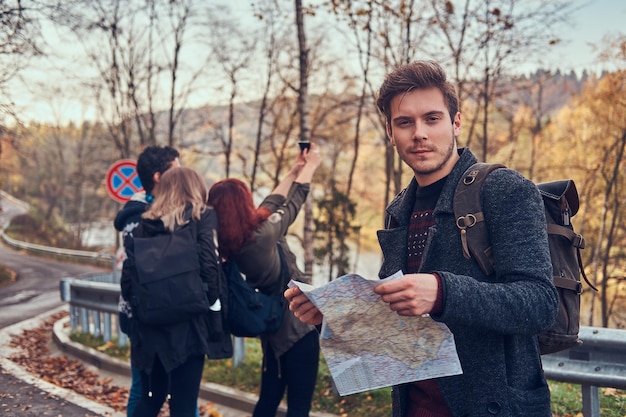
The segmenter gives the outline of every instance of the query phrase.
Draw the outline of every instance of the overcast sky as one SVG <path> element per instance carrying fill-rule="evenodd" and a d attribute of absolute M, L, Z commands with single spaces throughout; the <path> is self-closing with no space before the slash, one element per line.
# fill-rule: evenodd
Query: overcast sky
<path fill-rule="evenodd" d="M 596 61 L 597 53 L 593 51 L 592 45 L 599 45 L 604 35 L 620 33 L 626 34 L 626 0 L 589 0 L 581 4 L 580 8 L 573 17 L 571 27 L 563 28 L 559 35 L 564 42 L 552 50 L 553 54 L 545 58 L 544 68 L 553 69 L 558 67 L 562 72 L 576 71 L 579 75 L 585 69 L 598 73 L 606 67 Z M 33 84 L 32 88 L 20 88 L 20 94 L 16 94 L 14 98 L 19 107 L 19 112 L 23 120 L 51 122 L 55 119 L 50 110 L 50 99 L 42 100 L 40 95 L 38 101 L 37 85 Z M 88 114 L 78 114 L 85 111 L 85 107 L 72 100 L 73 93 L 64 89 L 62 80 L 55 80 L 51 78 L 52 73 L 49 69 L 45 71 L 28 72 L 25 78 L 31 80 L 38 79 L 48 87 L 57 85 L 61 88 L 55 95 L 57 103 L 57 109 L 67 109 L 72 112 L 74 120 L 80 120 L 84 117 L 91 118 L 93 110 L 88 111 Z M 84 73 L 84 69 L 72 67 L 61 71 L 65 79 L 73 71 L 80 71 Z M 234 7 L 234 13 L 251 13 L 246 7 Z M 63 45 L 62 50 L 67 50 L 72 45 Z M 54 36 L 48 36 L 47 40 L 53 40 Z M 529 71 L 535 70 L 529 67 Z"/>
<path fill-rule="evenodd" d="M 563 29 L 560 37 L 569 41 L 557 49 L 561 51 L 562 58 L 557 61 L 562 64 L 562 70 L 568 70 L 573 69 L 578 72 L 584 69 L 599 71 L 603 68 L 595 61 L 596 55 L 590 45 L 598 45 L 607 33 L 626 33 L 626 0 L 588 0 L 576 13 L 572 22 L 572 27 Z"/>

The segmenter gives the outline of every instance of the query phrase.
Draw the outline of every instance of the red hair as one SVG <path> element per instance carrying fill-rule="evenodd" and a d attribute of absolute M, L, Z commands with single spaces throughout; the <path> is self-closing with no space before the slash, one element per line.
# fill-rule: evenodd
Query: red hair
<path fill-rule="evenodd" d="M 219 225 L 218 236 L 219 250 L 222 257 L 230 259 L 239 252 L 243 246 L 253 240 L 255 229 L 270 216 L 270 211 L 264 208 L 255 208 L 251 192 L 245 183 L 237 179 L 226 179 L 216 182 L 209 191 L 208 204 L 216 210 Z"/>

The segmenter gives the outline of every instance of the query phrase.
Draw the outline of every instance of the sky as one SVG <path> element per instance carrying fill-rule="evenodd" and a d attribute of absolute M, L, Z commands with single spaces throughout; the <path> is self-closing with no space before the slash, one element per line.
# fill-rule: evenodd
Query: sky
<path fill-rule="evenodd" d="M 559 58 L 557 62 L 563 63 L 566 67 L 561 70 L 574 70 L 578 73 L 584 69 L 598 71 L 602 69 L 595 59 L 596 55 L 590 45 L 599 44 L 605 34 L 610 33 L 626 33 L 626 0 L 588 0 L 574 15 L 572 21 L 572 27 L 564 28 L 560 34 L 562 39 L 568 39 L 567 43 L 557 48 Z"/>
<path fill-rule="evenodd" d="M 563 72 L 575 71 L 579 76 L 585 69 L 599 74 L 605 68 L 604 64 L 597 62 L 596 58 L 597 54 L 593 49 L 592 45 L 598 45 L 606 34 L 613 33 L 619 33 L 626 34 L 626 0 L 580 0 L 577 4 L 581 4 L 572 17 L 570 27 L 563 26 L 559 35 L 564 42 L 552 49 L 552 55 L 545 58 L 545 69 L 559 68 Z M 35 86 L 29 94 L 18 94 L 14 97 L 18 105 L 22 120 L 48 122 L 52 123 L 59 119 L 50 109 L 50 100 L 37 100 L 37 87 Z M 87 110 L 84 104 L 78 103 L 72 93 L 67 91 L 61 86 L 55 95 L 56 107 L 64 113 L 73 113 L 69 118 L 78 121 L 92 118 L 94 110 Z M 59 81 L 49 79 L 49 72 L 45 72 L 39 79 L 48 85 Z M 234 8 L 242 12 L 249 12 L 244 8 Z M 30 80 L 36 77 L 26 76 Z M 17 90 L 24 92 L 24 87 Z M 65 123 L 67 118 L 63 117 Z M 535 69 L 530 68 L 529 72 Z M 523 0 L 519 4 L 523 5 Z"/>

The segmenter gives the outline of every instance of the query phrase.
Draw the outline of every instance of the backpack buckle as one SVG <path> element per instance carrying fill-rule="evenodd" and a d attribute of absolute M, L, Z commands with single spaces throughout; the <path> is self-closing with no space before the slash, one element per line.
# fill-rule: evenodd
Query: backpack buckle
<path fill-rule="evenodd" d="M 477 217 L 472 214 L 468 214 L 465 216 L 461 216 L 457 218 L 456 223 L 457 227 L 462 230 L 473 227 L 477 222 Z"/>
<path fill-rule="evenodd" d="M 479 173 L 479 170 L 475 169 L 474 169 L 470 171 L 464 176 L 463 180 L 463 184 L 466 185 L 471 185 L 476 179 Z"/>
<path fill-rule="evenodd" d="M 585 247 L 585 241 L 584 237 L 580 234 L 578 234 L 576 233 L 573 238 L 572 241 L 572 245 L 577 248 L 582 249 L 586 248 Z"/>

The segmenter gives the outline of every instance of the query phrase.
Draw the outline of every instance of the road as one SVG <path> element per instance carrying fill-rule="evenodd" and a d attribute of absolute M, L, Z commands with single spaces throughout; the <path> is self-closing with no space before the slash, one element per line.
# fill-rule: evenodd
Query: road
<path fill-rule="evenodd" d="M 53 309 L 63 304 L 60 298 L 60 291 L 59 287 L 60 279 L 66 277 L 76 277 L 84 274 L 98 272 L 106 272 L 106 270 L 100 267 L 62 262 L 31 255 L 12 249 L 4 243 L 0 243 L 0 265 L 4 265 L 17 273 L 17 280 L 12 284 L 0 286 L 0 329 Z M 2 209 L 0 213 L 0 225 L 6 226 L 12 217 L 23 212 L 24 208 L 2 197 L 0 201 Z"/>
<path fill-rule="evenodd" d="M 57 261 L 30 255 L 13 249 L 0 242 L 0 265 L 4 265 L 17 273 L 15 282 L 0 286 L 0 330 L 48 312 L 64 304 L 61 300 L 59 284 L 62 277 L 75 277 L 88 273 L 105 271 L 103 268 Z M 39 416 L 86 417 L 106 414 L 92 412 L 94 407 L 84 408 L 67 399 L 68 394 L 34 378 L 21 370 L 5 358 L 0 358 L 0 415 L 8 417 L 31 417 Z M 0 201 L 0 223 L 3 231 L 12 217 L 25 211 L 24 207 L 2 197 Z"/>
<path fill-rule="evenodd" d="M 97 267 L 60 262 L 21 253 L 11 249 L 1 243 L 0 248 L 0 265 L 4 265 L 17 272 L 17 280 L 13 283 L 0 287 L 0 310 L 2 314 L 0 318 L 0 329 L 53 309 L 63 304 L 60 297 L 60 279 L 66 277 L 76 277 L 85 273 L 104 272 L 105 270 Z"/>

